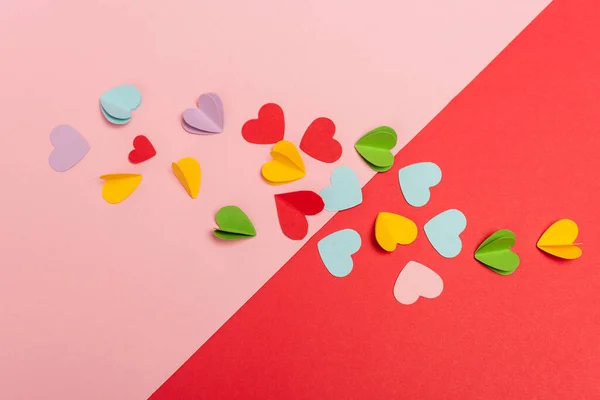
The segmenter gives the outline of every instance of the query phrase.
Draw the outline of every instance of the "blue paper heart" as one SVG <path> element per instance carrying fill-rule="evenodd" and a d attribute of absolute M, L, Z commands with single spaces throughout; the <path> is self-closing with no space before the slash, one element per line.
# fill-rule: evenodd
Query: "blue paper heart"
<path fill-rule="evenodd" d="M 318 250 L 325 266 L 332 275 L 338 277 L 345 277 L 352 271 L 353 265 L 353 260 L 351 256 L 359 250 L 361 246 L 361 237 L 357 232 L 351 229 L 344 229 L 333 233 L 322 239 L 318 243 Z"/>
<path fill-rule="evenodd" d="M 132 111 L 138 108 L 141 103 L 141 94 L 135 86 L 131 85 L 123 85 L 111 89 L 100 96 L 101 111 L 108 121 L 114 124 L 124 124 L 130 121 Z"/>
<path fill-rule="evenodd" d="M 362 192 L 359 180 L 353 170 L 349 167 L 342 166 L 337 168 L 332 172 L 331 179 L 331 186 L 325 188 L 319 193 L 325 204 L 324 208 L 329 211 L 339 211 L 348 209 L 362 203 Z"/>
<path fill-rule="evenodd" d="M 462 248 L 462 242 L 459 236 L 466 227 L 467 221 L 465 215 L 460 211 L 455 209 L 451 209 L 443 212 L 434 217 L 425 224 L 424 230 L 429 241 L 436 251 L 445 258 L 452 258 L 458 255 Z"/>
<path fill-rule="evenodd" d="M 407 166 L 399 170 L 399 183 L 404 197 L 411 206 L 418 207 L 424 206 L 430 200 L 430 188 L 436 186 L 441 180 L 442 176 L 442 172 L 437 164 L 430 162 L 422 162 Z"/>

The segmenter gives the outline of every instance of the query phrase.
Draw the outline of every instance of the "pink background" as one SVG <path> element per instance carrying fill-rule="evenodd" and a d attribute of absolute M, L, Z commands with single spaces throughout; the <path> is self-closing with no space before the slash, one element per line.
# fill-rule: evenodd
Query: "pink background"
<path fill-rule="evenodd" d="M 363 184 L 373 175 L 352 150 L 352 143 L 364 132 L 383 123 L 397 128 L 400 147 L 408 141 L 550 2 L 546 0 L 447 0 L 349 2 L 344 0 L 285 2 L 276 0 L 203 2 L 198 0 L 152 1 L 95 0 L 82 2 L 61 0 L 24 2 L 9 0 L 0 4 L 0 82 L 3 123 L 0 145 L 2 169 L 0 312 L 0 397 L 10 399 L 141 399 L 149 395 L 278 270 L 303 243 L 285 239 L 279 228 L 272 194 L 299 189 L 321 190 L 328 182 L 330 171 L 338 165 L 354 166 Z M 240 137 L 242 122 L 255 116 L 260 105 L 272 101 L 281 104 L 286 116 L 286 138 L 298 143 L 307 125 L 319 115 L 334 119 L 345 151 L 342 160 L 330 166 L 304 156 L 308 172 L 303 180 L 278 188 L 260 181 L 260 166 L 269 159 L 269 146 L 250 145 Z M 225 105 L 226 132 L 218 136 L 200 137 L 185 133 L 180 126 L 180 112 L 194 105 L 197 95 L 210 90 L 219 94 Z M 54 125 L 71 124 L 89 140 L 92 150 L 80 164 L 66 173 L 56 173 L 48 167 L 49 135 Z M 99 113 L 98 98 L 103 91 L 123 83 L 138 85 L 144 100 L 127 126 L 110 126 Z M 242 207 L 254 222 L 259 235 L 250 241 L 219 243 L 211 237 L 215 210 L 230 203 Z M 102 201 L 100 175 L 115 172 L 143 173 L 143 183 L 126 202 L 113 206 Z M 199 197 L 192 201 L 170 171 L 170 163 L 188 155 L 199 159 L 204 173 Z M 127 162 L 134 136 L 146 134 L 159 152 L 155 158 L 137 167 Z M 313 235 L 333 214 L 327 212 L 308 220 Z"/>

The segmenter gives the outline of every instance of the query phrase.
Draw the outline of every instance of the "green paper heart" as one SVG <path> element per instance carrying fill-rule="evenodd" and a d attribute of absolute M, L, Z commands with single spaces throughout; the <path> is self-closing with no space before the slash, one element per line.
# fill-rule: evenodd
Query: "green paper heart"
<path fill-rule="evenodd" d="M 391 152 L 391 149 L 394 148 L 397 142 L 397 134 L 392 128 L 385 126 L 381 126 L 368 132 L 359 139 L 355 144 L 355 148 L 362 158 L 366 161 L 370 168 L 378 172 L 384 172 L 388 170 L 392 167 L 394 160 L 394 156 Z"/>
<path fill-rule="evenodd" d="M 252 223 L 248 217 L 239 207 L 233 206 L 224 206 L 216 213 L 215 218 L 218 226 L 213 233 L 216 237 L 225 240 L 234 240 L 252 237 L 256 236 L 256 231 Z"/>
<path fill-rule="evenodd" d="M 489 236 L 477 249 L 474 256 L 477 260 L 485 265 L 495 272 L 502 275 L 508 275 L 513 273 L 519 265 L 520 260 L 518 255 L 511 250 L 516 241 L 515 234 L 511 231 L 506 229 L 502 229 Z"/>

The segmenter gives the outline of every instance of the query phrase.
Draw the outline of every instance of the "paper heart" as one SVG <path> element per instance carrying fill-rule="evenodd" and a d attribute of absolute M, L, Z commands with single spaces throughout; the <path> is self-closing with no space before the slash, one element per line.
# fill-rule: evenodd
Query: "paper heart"
<path fill-rule="evenodd" d="M 460 252 L 462 248 L 462 242 L 459 236 L 466 227 L 466 218 L 461 211 L 454 209 L 450 209 L 439 214 L 427 222 L 423 228 L 429 241 L 436 251 L 445 258 L 452 258 L 457 256 Z"/>
<path fill-rule="evenodd" d="M 308 222 L 306 218 L 307 215 L 315 215 L 321 212 L 324 207 L 324 203 L 321 197 L 315 192 L 306 190 L 287 193 L 278 194 L 274 196 L 280 225 L 284 235 L 293 240 L 301 240 L 308 234 Z"/>
<path fill-rule="evenodd" d="M 138 174 L 108 174 L 100 176 L 100 179 L 105 180 L 102 190 L 102 195 L 105 201 L 112 204 L 116 204 L 121 202 L 131 195 L 142 181 L 142 176 Z"/>
<path fill-rule="evenodd" d="M 443 280 L 438 274 L 429 268 L 421 264 L 414 261 L 410 261 L 405 266 L 400 273 L 394 286 L 394 295 L 397 301 L 402 304 L 409 305 L 417 301 L 419 297 L 424 297 L 430 299 L 438 297 L 443 292 Z"/>
<path fill-rule="evenodd" d="M 324 201 L 326 210 L 331 211 L 339 211 L 348 209 L 356 206 L 362 203 L 362 192 L 360 183 L 354 171 L 350 167 L 342 166 L 335 169 L 332 173 L 330 180 L 332 185 L 325 188 L 319 193 Z"/>
<path fill-rule="evenodd" d="M 145 161 L 155 156 L 156 155 L 156 151 L 154 147 L 147 137 L 143 135 L 137 135 L 133 141 L 133 145 L 134 149 L 130 151 L 128 158 L 131 163 L 137 164 Z"/>
<path fill-rule="evenodd" d="M 273 184 L 277 184 L 288 183 L 303 178 L 306 173 L 304 163 L 297 149 L 294 144 L 285 140 L 283 140 L 275 144 L 270 154 L 273 159 L 262 166 L 262 175 L 267 182 Z"/>
<path fill-rule="evenodd" d="M 418 231 L 417 226 L 413 221 L 403 216 L 397 214 L 385 212 L 380 212 L 377 217 L 375 227 L 375 233 L 376 239 L 381 248 L 389 252 L 395 251 L 397 244 L 406 245 L 413 243 L 417 236 Z"/>
<path fill-rule="evenodd" d="M 538 241 L 537 246 L 539 249 L 553 256 L 565 259 L 578 259 L 582 254 L 582 250 L 578 247 L 582 243 L 574 243 L 578 235 L 578 227 L 576 223 L 569 219 L 561 219 L 550 226 L 543 234 Z"/>
<path fill-rule="evenodd" d="M 195 199 L 199 192 L 201 180 L 201 170 L 199 162 L 192 157 L 181 158 L 178 162 L 172 162 L 172 169 L 174 173 L 191 198 Z"/>
<path fill-rule="evenodd" d="M 49 163 L 52 169 L 58 172 L 62 172 L 66 171 L 74 166 L 85 157 L 90 148 L 88 143 L 84 137 L 75 129 L 68 125 L 61 125 L 54 128 L 50 134 L 50 141 L 54 148 L 49 157 Z"/>
<path fill-rule="evenodd" d="M 141 103 L 141 94 L 135 86 L 131 85 L 124 85 L 113 88 L 101 95 L 100 100 L 101 111 L 107 120 L 114 124 L 126 124 L 131 119 L 132 111 L 138 108 Z"/>
<path fill-rule="evenodd" d="M 201 94 L 197 101 L 197 108 L 192 108 L 185 110 L 182 116 L 182 127 L 188 132 L 194 134 L 211 134 L 223 132 L 224 120 L 224 112 L 222 102 L 218 95 L 211 93 Z"/>
<path fill-rule="evenodd" d="M 313 158 L 326 163 L 332 163 L 338 160 L 342 154 L 342 147 L 340 143 L 333 138 L 335 131 L 335 124 L 330 119 L 321 117 L 314 120 L 307 129 L 300 143 L 300 149 Z"/>
<path fill-rule="evenodd" d="M 262 106 L 258 113 L 258 118 L 247 121 L 242 128 L 242 135 L 245 140 L 251 143 L 258 144 L 272 144 L 283 140 L 285 128 L 284 116 L 283 111 L 279 105 L 273 103 L 269 103 Z"/>
<path fill-rule="evenodd" d="M 515 235 L 512 231 L 505 229 L 501 229 L 490 236 L 476 249 L 474 257 L 481 263 L 489 267 L 490 270 L 502 275 L 508 275 L 513 273 L 518 267 L 520 260 L 518 255 L 511 250 L 516 241 Z"/>
<path fill-rule="evenodd" d="M 388 170 L 392 167 L 394 160 L 394 155 L 390 152 L 395 146 L 397 142 L 397 134 L 392 128 L 385 126 L 380 126 L 362 136 L 355 144 L 355 148 L 359 154 L 367 163 L 370 168 L 378 172 L 384 172 Z"/>
<path fill-rule="evenodd" d="M 215 216 L 215 220 L 218 226 L 213 232 L 214 236 L 220 239 L 227 240 L 234 240 L 253 237 L 256 236 L 256 231 L 251 221 L 245 213 L 238 206 L 226 206 L 219 209 Z"/>
<path fill-rule="evenodd" d="M 324 264 L 330 273 L 336 277 L 345 277 L 353 270 L 353 263 L 352 255 L 360 249 L 361 245 L 361 237 L 357 232 L 351 229 L 344 229 L 333 233 L 320 240 L 317 245 L 320 256 Z"/>
<path fill-rule="evenodd" d="M 441 169 L 435 163 L 429 162 L 422 162 L 407 166 L 399 170 L 399 181 L 401 190 L 404 197 L 411 206 L 418 207 L 424 206 L 430 200 L 430 188 L 436 186 L 441 181 L 442 175 Z"/>

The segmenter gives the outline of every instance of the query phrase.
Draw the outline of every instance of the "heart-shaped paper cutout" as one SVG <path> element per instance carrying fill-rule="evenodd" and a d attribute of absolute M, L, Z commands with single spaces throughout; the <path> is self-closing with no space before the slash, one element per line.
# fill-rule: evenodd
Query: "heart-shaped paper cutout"
<path fill-rule="evenodd" d="M 340 143 L 333 138 L 335 131 L 335 124 L 328 118 L 321 117 L 314 120 L 307 129 L 300 143 L 300 149 L 313 158 L 326 163 L 332 163 L 338 160 L 342 154 L 342 147 Z"/>
<path fill-rule="evenodd" d="M 489 267 L 490 270 L 502 275 L 508 275 L 513 273 L 518 267 L 520 260 L 518 255 L 511 250 L 516 241 L 515 233 L 507 229 L 501 229 L 490 236 L 476 249 L 474 257 L 481 263 Z"/>
<path fill-rule="evenodd" d="M 49 157 L 49 163 L 52 169 L 58 172 L 64 172 L 71 168 L 84 158 L 89 151 L 90 147 L 85 138 L 75 129 L 68 125 L 61 125 L 54 128 L 50 134 L 50 141 L 54 148 Z"/>
<path fill-rule="evenodd" d="M 442 175 L 441 169 L 435 163 L 429 162 L 422 162 L 407 166 L 399 170 L 399 181 L 401 190 L 404 197 L 411 206 L 418 207 L 424 206 L 430 200 L 430 188 L 436 186 L 441 181 Z"/>
<path fill-rule="evenodd" d="M 419 297 L 424 297 L 430 299 L 438 297 L 443 292 L 443 280 L 438 274 L 429 268 L 421 264 L 414 261 L 410 261 L 405 266 L 400 273 L 394 286 L 394 295 L 397 301 L 402 304 L 409 305 L 417 301 Z"/>
<path fill-rule="evenodd" d="M 317 247 L 321 258 L 328 271 L 335 277 L 345 277 L 352 271 L 354 262 L 351 256 L 361 248 L 361 237 L 357 232 L 351 229 L 344 229 L 333 233 L 320 240 Z"/>
<path fill-rule="evenodd" d="M 247 121 L 242 128 L 242 135 L 245 140 L 251 143 L 258 144 L 272 144 L 283 140 L 285 128 L 284 116 L 283 111 L 280 106 L 274 103 L 269 103 L 262 106 L 258 113 L 258 118 Z"/>
<path fill-rule="evenodd" d="M 145 161 L 155 156 L 156 155 L 156 151 L 154 147 L 147 137 L 143 135 L 137 135 L 133 141 L 133 145 L 134 149 L 130 151 L 128 158 L 131 163 L 137 164 Z"/>
<path fill-rule="evenodd" d="M 262 175 L 267 182 L 273 184 L 281 184 L 295 181 L 304 177 L 306 173 L 304 163 L 299 152 L 294 144 L 285 140 L 283 140 L 275 144 L 270 154 L 273 159 L 262 166 Z"/>
<path fill-rule="evenodd" d="M 121 202 L 130 196 L 136 189 L 142 180 L 142 176 L 138 174 L 109 174 L 100 176 L 100 179 L 105 180 L 102 190 L 102 195 L 105 201 L 112 204 L 116 204 Z"/>
<path fill-rule="evenodd" d="M 280 225 L 284 235 L 293 240 L 301 240 L 308 234 L 308 222 L 306 218 L 307 215 L 315 215 L 321 212 L 324 207 L 324 203 L 321 197 L 315 192 L 306 190 L 287 193 L 278 194 L 274 196 Z"/>
<path fill-rule="evenodd" d="M 197 108 L 192 108 L 185 110 L 182 116 L 182 127 L 188 132 L 194 134 L 211 134 L 223 132 L 224 122 L 224 112 L 222 102 L 218 95 L 211 93 L 205 93 L 200 96 L 197 101 Z"/>
<path fill-rule="evenodd" d="M 582 243 L 574 243 L 578 235 L 578 227 L 576 223 L 569 219 L 561 219 L 550 226 L 539 239 L 537 246 L 539 249 L 553 256 L 565 259 L 578 259 L 582 254 L 582 250 L 577 246 Z"/>
<path fill-rule="evenodd" d="M 141 103 L 141 94 L 135 86 L 131 85 L 123 85 L 111 89 L 100 96 L 100 104 L 102 113 L 108 121 L 114 124 L 126 124 L 131 119 L 132 111 L 138 108 Z"/>
<path fill-rule="evenodd" d="M 403 216 L 397 214 L 386 212 L 380 212 L 377 217 L 375 225 L 375 233 L 376 239 L 381 248 L 389 252 L 395 251 L 397 244 L 406 245 L 413 243 L 417 236 L 418 231 L 417 226 L 413 221 Z"/>
<path fill-rule="evenodd" d="M 392 167 L 394 160 L 394 155 L 390 152 L 395 146 L 397 142 L 397 134 L 392 128 L 385 126 L 381 126 L 368 132 L 359 139 L 354 146 L 356 150 L 367 163 L 372 170 L 379 172 L 384 172 L 388 170 Z"/>
<path fill-rule="evenodd" d="M 201 181 L 201 170 L 199 162 L 192 157 L 181 158 L 178 162 L 172 162 L 172 169 L 174 173 L 191 198 L 195 199 L 199 192 Z"/>
<path fill-rule="evenodd" d="M 465 229 L 467 223 L 466 218 L 461 211 L 454 209 L 450 209 L 439 214 L 425 224 L 424 230 L 429 241 L 436 251 L 445 258 L 452 258 L 457 256 L 460 252 L 462 248 L 462 242 L 459 236 Z"/>
<path fill-rule="evenodd" d="M 213 232 L 214 236 L 220 239 L 227 240 L 234 240 L 248 238 L 256 236 L 256 231 L 251 221 L 245 213 L 238 206 L 226 206 L 219 209 L 215 216 L 215 220 L 218 226 Z"/>
<path fill-rule="evenodd" d="M 356 174 L 350 167 L 342 166 L 337 168 L 333 171 L 330 180 L 332 184 L 324 189 L 319 193 L 325 204 L 325 209 L 329 211 L 339 211 L 348 209 L 356 206 L 362 203 L 362 192 L 360 183 Z"/>

